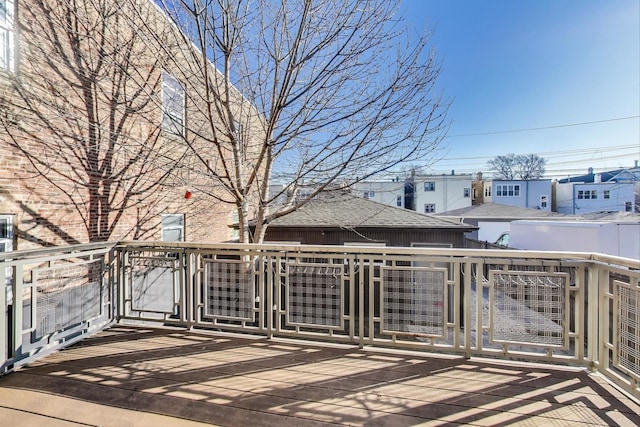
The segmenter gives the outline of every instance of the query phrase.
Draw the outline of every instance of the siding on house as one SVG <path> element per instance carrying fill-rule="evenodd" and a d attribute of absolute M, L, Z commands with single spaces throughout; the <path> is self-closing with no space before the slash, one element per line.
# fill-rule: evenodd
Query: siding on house
<path fill-rule="evenodd" d="M 408 197 L 407 208 L 423 213 L 435 214 L 455 209 L 465 208 L 472 205 L 472 175 L 469 174 L 457 175 L 453 172 L 449 175 L 445 174 L 435 175 L 414 175 L 407 180 Z"/>
<path fill-rule="evenodd" d="M 552 185 L 550 179 L 542 179 L 540 180 L 497 180 L 485 181 L 484 188 L 485 188 L 484 203 L 495 203 L 526 208 L 538 209 L 551 212 L 552 202 Z"/>

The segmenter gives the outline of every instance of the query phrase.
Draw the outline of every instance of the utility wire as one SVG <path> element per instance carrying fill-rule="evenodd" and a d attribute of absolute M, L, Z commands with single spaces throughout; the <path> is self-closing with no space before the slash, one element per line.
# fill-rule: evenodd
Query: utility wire
<path fill-rule="evenodd" d="M 463 134 L 451 135 L 447 135 L 443 138 L 464 137 L 477 136 L 490 135 L 522 132 L 542 130 L 558 128 L 579 126 L 609 122 L 633 119 L 640 118 L 640 115 L 634 115 L 634 116 L 606 119 L 602 120 L 585 122 L 566 124 L 557 125 L 541 127 L 530 128 L 511 130 L 495 131 L 476 133 Z"/>

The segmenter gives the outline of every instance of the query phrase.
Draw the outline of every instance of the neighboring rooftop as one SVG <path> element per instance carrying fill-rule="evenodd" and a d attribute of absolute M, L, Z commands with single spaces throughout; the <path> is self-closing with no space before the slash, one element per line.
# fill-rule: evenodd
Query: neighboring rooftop
<path fill-rule="evenodd" d="M 636 181 L 640 180 L 640 169 L 636 160 L 634 167 L 630 168 L 624 168 L 596 173 L 590 168 L 587 174 L 562 179 L 558 180 L 558 183 L 569 183 L 573 182 L 582 183 L 609 182 L 628 181 Z"/>
<path fill-rule="evenodd" d="M 387 205 L 349 194 L 341 193 L 308 202 L 297 210 L 279 218 L 270 223 L 270 227 L 337 227 L 360 228 L 415 228 L 464 229 L 473 230 L 477 227 L 431 215 L 423 214 L 410 210 Z"/>
<path fill-rule="evenodd" d="M 557 218 L 566 218 L 567 215 L 537 209 L 506 205 L 497 203 L 484 203 L 463 208 L 448 211 L 436 214 L 441 217 L 474 218 L 499 218 L 522 219 Z"/>
<path fill-rule="evenodd" d="M 617 222 L 621 221 L 626 222 L 640 222 L 640 213 L 628 212 L 624 212 L 614 211 L 612 212 L 597 212 L 585 214 L 578 215 L 576 219 L 580 219 L 592 221 L 613 221 Z"/>

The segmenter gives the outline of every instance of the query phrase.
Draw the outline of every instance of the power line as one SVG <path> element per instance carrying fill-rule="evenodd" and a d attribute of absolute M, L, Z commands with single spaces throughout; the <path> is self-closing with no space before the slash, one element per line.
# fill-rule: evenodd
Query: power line
<path fill-rule="evenodd" d="M 445 138 L 478 136 L 489 135 L 512 133 L 524 132 L 531 131 L 544 130 L 558 128 L 579 126 L 586 125 L 625 120 L 634 119 L 640 118 L 640 115 L 636 115 L 632 116 L 607 119 L 594 121 L 565 124 L 548 126 L 531 128 L 509 130 L 495 131 L 476 133 L 463 134 L 451 135 L 446 135 Z"/>

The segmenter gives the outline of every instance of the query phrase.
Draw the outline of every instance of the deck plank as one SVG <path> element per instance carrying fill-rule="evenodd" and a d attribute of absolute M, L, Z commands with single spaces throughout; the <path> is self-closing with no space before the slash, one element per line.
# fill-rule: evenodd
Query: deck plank
<path fill-rule="evenodd" d="M 179 330 L 116 326 L 0 379 L 0 426 L 8 419 L 15 425 L 128 425 L 157 427 L 166 425 L 285 426 L 363 425 L 370 426 L 451 425 L 608 425 L 640 425 L 640 407 L 597 376 L 582 370 L 541 365 L 505 363 L 455 357 L 445 357 L 414 352 L 388 351 L 287 340 L 257 338 Z"/>

